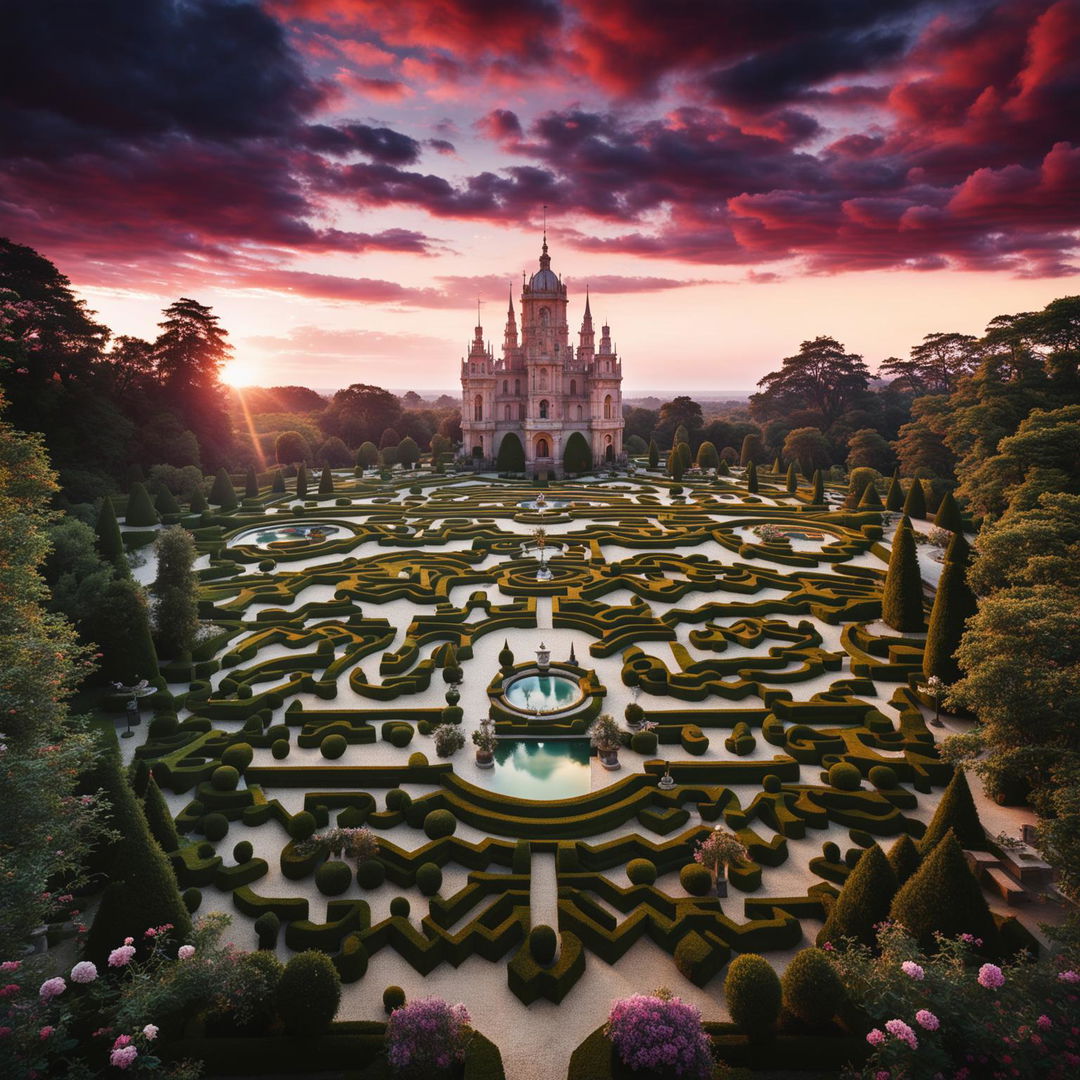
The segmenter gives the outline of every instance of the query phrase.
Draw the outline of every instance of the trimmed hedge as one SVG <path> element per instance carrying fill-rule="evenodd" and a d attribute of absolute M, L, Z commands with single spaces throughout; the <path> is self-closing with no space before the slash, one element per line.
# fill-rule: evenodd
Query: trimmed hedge
<path fill-rule="evenodd" d="M 323 1034 L 329 1027 L 337 1011 L 341 994 L 341 981 L 333 962 L 324 954 L 315 950 L 309 950 L 292 957 L 286 965 L 278 986 L 278 1010 L 287 1033 L 294 1036 L 313 1037 Z"/>
<path fill-rule="evenodd" d="M 772 1033 L 780 1012 L 782 997 L 781 983 L 771 965 L 760 956 L 752 953 L 745 953 L 735 958 L 729 967 L 724 984 L 724 994 L 732 1020 L 754 1040 L 765 1039 Z"/>

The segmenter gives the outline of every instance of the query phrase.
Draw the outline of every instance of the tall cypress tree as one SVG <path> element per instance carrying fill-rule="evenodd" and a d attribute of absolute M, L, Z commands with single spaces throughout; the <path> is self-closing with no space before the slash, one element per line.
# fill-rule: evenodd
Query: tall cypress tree
<path fill-rule="evenodd" d="M 246 473 L 245 480 L 245 498 L 257 498 L 259 494 L 259 488 L 256 474 L 254 468 L 249 466 Z"/>
<path fill-rule="evenodd" d="M 751 460 L 746 469 L 746 476 L 747 492 L 751 494 L 758 494 L 759 487 L 756 463 Z"/>
<path fill-rule="evenodd" d="M 789 464 L 786 474 L 786 490 L 789 494 L 793 494 L 797 491 L 798 483 L 797 471 L 794 462 Z"/>
<path fill-rule="evenodd" d="M 320 476 L 320 480 L 318 490 L 319 495 L 326 495 L 333 494 L 334 490 L 333 476 L 329 466 L 324 466 Z"/>
<path fill-rule="evenodd" d="M 927 637 L 923 658 L 923 672 L 926 677 L 936 676 L 946 683 L 951 684 L 960 678 L 961 674 L 955 659 L 955 653 L 961 639 L 966 621 L 977 609 L 976 599 L 966 580 L 966 567 L 964 561 L 952 561 L 946 557 L 938 584 L 930 617 Z"/>
<path fill-rule="evenodd" d="M 909 521 L 905 515 L 894 535 L 890 559 L 883 590 L 882 605 L 882 620 L 893 629 L 903 632 L 920 631 L 924 626 L 922 585 L 915 544 Z"/>
<path fill-rule="evenodd" d="M 154 609 L 158 644 L 163 655 L 175 658 L 191 649 L 198 626 L 197 584 L 193 568 L 196 555 L 194 542 L 187 530 L 179 526 L 172 526 L 160 532 L 155 545 L 158 557 L 158 572 L 152 591 L 155 597 Z"/>
<path fill-rule="evenodd" d="M 158 524 L 159 518 L 144 484 L 135 481 L 130 488 L 125 515 L 125 523 L 130 526 L 152 526 Z"/>
<path fill-rule="evenodd" d="M 891 479 L 885 503 L 886 509 L 892 512 L 901 512 L 904 502 L 904 495 L 902 487 L 897 476 L 895 474 Z"/>
<path fill-rule="evenodd" d="M 952 493 L 947 491 L 941 501 L 934 519 L 934 524 L 941 528 L 947 529 L 955 533 L 963 533 L 963 519 L 958 505 Z"/>
<path fill-rule="evenodd" d="M 308 487 L 308 480 L 306 464 L 302 463 L 298 467 L 296 478 L 296 494 L 298 498 L 306 498 Z"/>
<path fill-rule="evenodd" d="M 926 501 L 924 489 L 919 478 L 915 476 L 908 490 L 903 507 L 903 513 L 909 518 L 923 520 L 926 516 Z"/>
<path fill-rule="evenodd" d="M 217 472 L 209 496 L 210 503 L 218 506 L 224 510 L 231 510 L 236 508 L 239 501 L 231 479 L 225 468 L 221 467 Z"/>
<path fill-rule="evenodd" d="M 648 464 L 650 469 L 657 468 L 659 461 L 659 449 L 656 443 L 655 439 L 650 439 L 648 450 Z"/>
<path fill-rule="evenodd" d="M 824 484 L 823 475 L 820 469 L 816 469 L 813 474 L 812 487 L 812 492 L 810 502 L 814 505 L 820 505 L 824 503 Z"/>
<path fill-rule="evenodd" d="M 95 529 L 98 549 L 103 559 L 108 562 L 123 576 L 130 574 L 121 534 L 111 499 L 105 497 L 102 502 Z"/>
<path fill-rule="evenodd" d="M 286 490 L 284 479 L 284 475 L 281 469 L 277 469 L 272 472 L 271 489 L 272 493 L 277 494 L 283 494 Z"/>
<path fill-rule="evenodd" d="M 880 847 L 874 843 L 863 852 L 845 883 L 817 937 L 818 946 L 828 943 L 839 946 L 842 938 L 853 938 L 862 944 L 873 945 L 876 941 L 875 926 L 886 918 L 897 889 L 896 877 L 892 867 Z"/>

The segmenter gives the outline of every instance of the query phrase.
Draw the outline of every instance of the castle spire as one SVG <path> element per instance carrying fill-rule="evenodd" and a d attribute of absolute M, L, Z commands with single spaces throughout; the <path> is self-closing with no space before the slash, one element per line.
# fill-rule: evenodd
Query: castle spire
<path fill-rule="evenodd" d="M 595 353 L 595 339 L 589 302 L 588 285 L 586 295 L 586 303 L 583 320 L 579 334 L 579 344 L 577 352 L 578 362 L 583 365 L 591 364 Z"/>
<path fill-rule="evenodd" d="M 509 293 L 509 300 L 507 318 L 504 334 L 503 353 L 505 359 L 508 363 L 518 348 L 518 339 L 515 314 L 511 289 Z"/>

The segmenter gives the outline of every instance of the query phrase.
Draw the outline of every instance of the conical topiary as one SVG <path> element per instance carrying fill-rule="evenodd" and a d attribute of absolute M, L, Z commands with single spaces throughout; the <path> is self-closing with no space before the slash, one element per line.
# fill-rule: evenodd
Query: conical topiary
<path fill-rule="evenodd" d="M 903 632 L 922 631 L 924 624 L 921 576 L 912 531 L 906 516 L 895 533 L 882 596 L 882 620 L 893 629 Z"/>
<path fill-rule="evenodd" d="M 889 919 L 903 925 L 924 947 L 933 948 L 935 931 L 951 938 L 966 933 L 982 940 L 986 948 L 992 949 L 996 933 L 994 921 L 978 882 L 968 866 L 959 843 L 950 830 L 924 859 L 919 869 L 896 894 L 889 913 Z"/>
<path fill-rule="evenodd" d="M 170 515 L 178 515 L 183 511 L 176 497 L 168 487 L 163 486 L 158 493 L 155 499 L 155 507 L 158 513 L 163 517 Z"/>
<path fill-rule="evenodd" d="M 245 479 L 245 498 L 257 498 L 259 494 L 259 488 L 256 474 L 254 468 L 249 466 L 246 472 Z"/>
<path fill-rule="evenodd" d="M 876 489 L 875 485 L 871 482 L 865 487 L 858 503 L 858 509 L 883 509 L 882 501 Z"/>
<path fill-rule="evenodd" d="M 181 847 L 174 820 L 163 795 L 152 776 L 147 779 L 145 794 L 143 796 L 143 808 L 151 834 L 167 854 Z"/>
<path fill-rule="evenodd" d="M 659 461 L 659 449 L 655 440 L 651 438 L 648 448 L 648 465 L 651 470 L 657 468 Z"/>
<path fill-rule="evenodd" d="M 921 863 L 921 857 L 918 849 L 909 834 L 905 833 L 892 845 L 887 854 L 887 858 L 896 876 L 898 886 L 902 886 L 917 870 Z"/>
<path fill-rule="evenodd" d="M 329 466 L 324 466 L 320 476 L 320 480 L 318 490 L 319 495 L 326 495 L 333 494 L 334 490 L 334 485 L 332 473 Z"/>
<path fill-rule="evenodd" d="M 812 485 L 812 491 L 810 501 L 812 505 L 820 505 L 824 503 L 824 482 L 823 475 L 820 469 L 816 469 L 813 474 Z"/>
<path fill-rule="evenodd" d="M 130 490 L 125 515 L 125 524 L 132 526 L 152 526 L 157 524 L 159 519 L 145 486 L 140 482 L 134 482 Z"/>
<path fill-rule="evenodd" d="M 231 479 L 227 471 L 222 467 L 218 471 L 213 482 L 209 495 L 209 502 L 225 510 L 233 510 L 238 504 L 238 498 Z"/>
<path fill-rule="evenodd" d="M 904 494 L 898 478 L 895 474 L 891 479 L 885 502 L 886 509 L 891 512 L 900 512 L 903 506 L 904 500 Z"/>
<path fill-rule="evenodd" d="M 903 512 L 908 518 L 917 519 L 926 519 L 926 502 L 925 493 L 920 479 L 916 477 L 912 481 L 906 496 L 903 507 Z"/>
<path fill-rule="evenodd" d="M 773 459 L 772 471 L 774 475 L 779 475 L 783 470 L 781 458 L 778 456 Z"/>
<path fill-rule="evenodd" d="M 746 472 L 746 480 L 747 492 L 753 494 L 758 493 L 759 488 L 756 464 L 752 460 L 747 467 Z"/>
<path fill-rule="evenodd" d="M 785 480 L 786 491 L 790 494 L 794 494 L 797 490 L 798 484 L 798 480 L 797 471 L 793 461 L 788 467 Z"/>
<path fill-rule="evenodd" d="M 282 494 L 286 491 L 284 474 L 281 469 L 275 469 L 272 474 L 271 485 L 271 491 L 275 494 Z"/>
<path fill-rule="evenodd" d="M 111 499 L 105 497 L 102 502 L 95 529 L 98 550 L 102 558 L 113 566 L 119 572 L 127 576 L 129 570 L 121 533 Z"/>
<path fill-rule="evenodd" d="M 986 833 L 979 819 L 964 769 L 957 769 L 945 790 L 932 820 L 918 847 L 923 858 L 931 852 L 948 832 L 952 832 L 960 845 L 966 848 L 983 849 L 986 844 Z"/>
<path fill-rule="evenodd" d="M 498 655 L 500 667 L 504 669 L 508 669 L 512 667 L 515 659 L 514 654 L 508 645 L 508 640 L 504 638 L 504 644 Z"/>
<path fill-rule="evenodd" d="M 945 561 L 957 563 L 961 565 L 966 569 L 969 563 L 971 551 L 970 545 L 966 539 L 963 532 L 954 532 L 946 550 Z"/>
<path fill-rule="evenodd" d="M 952 492 L 946 492 L 939 505 L 934 520 L 934 524 L 941 528 L 947 529 L 955 533 L 963 533 L 963 518 Z"/>
<path fill-rule="evenodd" d="M 816 939 L 819 946 L 829 943 L 839 947 L 843 938 L 852 938 L 869 946 L 876 943 L 875 926 L 887 917 L 897 886 L 895 873 L 879 846 L 874 844 L 863 852 L 843 887 Z"/>
<path fill-rule="evenodd" d="M 193 514 L 200 514 L 205 513 L 208 509 L 208 504 L 205 496 L 201 488 L 197 488 L 192 494 L 189 505 L 190 509 Z"/>
<path fill-rule="evenodd" d="M 964 564 L 946 559 L 938 584 L 931 613 L 923 658 L 923 672 L 926 677 L 936 676 L 949 685 L 962 676 L 955 657 L 968 618 L 975 613 L 977 606 L 976 599 L 966 580 L 966 568 Z"/>
<path fill-rule="evenodd" d="M 296 494 L 298 498 L 306 498 L 308 487 L 308 478 L 306 464 L 301 463 L 298 468 L 296 476 Z"/>

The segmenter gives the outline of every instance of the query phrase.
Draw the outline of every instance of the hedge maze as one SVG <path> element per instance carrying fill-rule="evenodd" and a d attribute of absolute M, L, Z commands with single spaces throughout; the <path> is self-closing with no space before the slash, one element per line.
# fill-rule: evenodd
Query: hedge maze
<path fill-rule="evenodd" d="M 506 968 L 507 987 L 522 1001 L 563 1001 L 590 964 L 615 962 L 643 936 L 656 944 L 685 978 L 704 986 L 737 953 L 790 949 L 813 939 L 864 849 L 906 835 L 917 841 L 950 776 L 917 705 L 923 636 L 890 632 L 879 623 L 886 562 L 882 511 L 829 509 L 762 470 L 758 495 L 749 495 L 737 477 L 674 486 L 657 475 L 560 486 L 547 494 L 567 504 L 536 512 L 531 486 L 415 473 L 391 482 L 335 474 L 332 494 L 304 501 L 264 486 L 235 509 L 185 517 L 201 552 L 201 617 L 215 628 L 194 653 L 165 667 L 173 698 L 162 694 L 139 757 L 173 800 L 181 843 L 169 859 L 192 904 L 208 886 L 227 894 L 262 946 L 326 950 L 347 982 L 363 978 L 371 955 L 392 949 L 421 975 L 476 955 Z M 489 711 L 499 736 L 580 737 L 599 711 L 621 717 L 632 700 L 644 711 L 646 730 L 624 736 L 620 773 L 593 772 L 593 789 L 581 798 L 521 801 L 488 789 L 470 744 L 440 759 L 430 733 L 447 722 L 470 734 Z M 546 636 L 555 667 L 581 682 L 583 701 L 558 717 L 524 717 L 500 705 L 502 687 Z M 555 859 L 559 955 L 547 966 L 530 954 L 531 868 L 538 856 Z M 718 823 L 736 832 L 749 856 L 730 870 L 731 897 L 718 900 L 693 863 L 694 846 Z M 372 829 L 379 851 L 357 862 L 331 851 L 328 829 Z M 330 534 L 260 543 L 248 530 L 299 523 L 343 526 Z M 795 857 L 806 870 L 796 896 L 770 885 L 770 873 Z M 387 916 L 375 918 L 367 895 L 388 883 L 398 891 Z M 543 528 L 549 579 L 537 580 L 536 528 Z"/>

